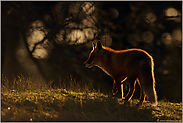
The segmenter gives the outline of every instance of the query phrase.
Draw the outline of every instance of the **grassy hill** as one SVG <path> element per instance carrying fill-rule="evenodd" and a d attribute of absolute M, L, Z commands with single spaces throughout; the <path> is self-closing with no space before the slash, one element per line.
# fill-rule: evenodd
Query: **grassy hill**
<path fill-rule="evenodd" d="M 162 100 L 160 100 L 157 107 L 151 107 L 150 103 L 146 102 L 141 106 L 135 106 L 138 100 L 132 99 L 128 105 L 124 105 L 124 101 L 116 98 L 112 98 L 111 94 L 107 95 L 102 93 L 98 90 L 91 89 L 91 86 L 81 86 L 72 80 L 68 86 L 62 87 L 66 89 L 52 88 L 42 82 L 34 83 L 28 78 L 22 76 L 14 81 L 13 86 L 8 86 L 9 81 L 2 77 L 1 96 L 1 121 L 173 121 L 182 122 L 182 103 L 174 103 Z M 12 87 L 15 89 L 13 91 Z"/>

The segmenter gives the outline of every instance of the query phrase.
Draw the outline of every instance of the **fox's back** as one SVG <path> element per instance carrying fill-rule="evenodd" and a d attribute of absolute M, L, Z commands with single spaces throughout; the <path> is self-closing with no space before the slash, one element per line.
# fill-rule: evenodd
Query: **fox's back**
<path fill-rule="evenodd" d="M 140 62 L 144 61 L 148 61 L 151 62 L 152 58 L 147 52 L 141 49 L 136 49 L 118 50 L 114 50 L 110 48 L 106 47 L 102 48 L 104 49 L 102 57 L 103 57 L 101 63 L 101 68 L 106 70 L 109 75 L 114 76 L 121 76 L 119 75 L 127 76 L 127 73 L 128 69 L 138 69 Z"/>

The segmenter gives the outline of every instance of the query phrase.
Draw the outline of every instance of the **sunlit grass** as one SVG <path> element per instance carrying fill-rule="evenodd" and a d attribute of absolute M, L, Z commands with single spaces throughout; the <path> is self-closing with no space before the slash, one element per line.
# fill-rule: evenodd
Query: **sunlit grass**
<path fill-rule="evenodd" d="M 138 100 L 134 99 L 127 105 L 124 105 L 124 101 L 116 98 L 112 98 L 111 94 L 107 95 L 93 89 L 91 85 L 83 86 L 79 85 L 73 78 L 67 83 L 71 83 L 66 86 L 64 84 L 59 88 L 54 89 L 40 80 L 40 82 L 34 83 L 32 78 L 21 75 L 16 78 L 11 87 L 8 83 L 8 80 L 2 76 L 1 99 L 1 120 L 4 121 L 178 121 L 180 122 L 182 118 L 182 103 L 174 103 L 166 101 L 160 100 L 157 107 L 152 107 L 150 103 L 146 102 L 141 106 L 137 106 Z"/>

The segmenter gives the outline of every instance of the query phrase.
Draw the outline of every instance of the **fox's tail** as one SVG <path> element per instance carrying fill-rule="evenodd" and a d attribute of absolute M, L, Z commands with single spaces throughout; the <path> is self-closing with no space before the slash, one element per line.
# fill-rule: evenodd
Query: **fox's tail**
<path fill-rule="evenodd" d="M 140 75 L 139 79 L 140 79 L 142 86 L 143 89 L 148 98 L 148 99 L 152 104 L 154 106 L 158 105 L 157 104 L 157 94 L 155 89 L 155 85 L 154 70 L 154 64 L 153 59 L 150 59 L 150 61 L 143 61 L 141 62 Z"/>

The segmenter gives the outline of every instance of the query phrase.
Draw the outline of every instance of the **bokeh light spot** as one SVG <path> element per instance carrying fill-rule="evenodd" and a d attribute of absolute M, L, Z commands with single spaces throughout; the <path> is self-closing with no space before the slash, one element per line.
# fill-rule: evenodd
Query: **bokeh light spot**
<path fill-rule="evenodd" d="M 139 35 L 135 33 L 136 34 L 130 34 L 127 39 L 127 40 L 131 45 L 135 47 L 138 46 L 138 45 L 141 41 L 141 39 Z"/>
<path fill-rule="evenodd" d="M 154 36 L 152 32 L 148 31 L 144 32 L 143 31 L 142 37 L 145 42 L 150 43 L 153 41 Z"/>
<path fill-rule="evenodd" d="M 92 29 L 88 28 L 83 30 L 86 38 L 90 40 L 94 39 L 94 33 Z"/>
<path fill-rule="evenodd" d="M 180 29 L 176 29 L 174 30 L 173 30 L 172 34 L 172 38 L 173 38 L 178 41 L 182 41 L 182 31 Z"/>
<path fill-rule="evenodd" d="M 178 11 L 174 8 L 171 7 L 171 8 L 166 9 L 165 11 L 165 15 L 168 16 L 177 16 L 178 15 Z"/>
<path fill-rule="evenodd" d="M 146 22 L 148 23 L 152 23 L 156 21 L 156 15 L 152 13 L 147 13 L 146 16 Z"/>
<path fill-rule="evenodd" d="M 92 3 L 88 2 L 85 2 L 82 6 L 82 7 L 86 14 L 90 14 L 94 11 L 95 7 Z"/>
<path fill-rule="evenodd" d="M 168 70 L 164 70 L 163 72 L 165 75 L 169 73 Z"/>
<path fill-rule="evenodd" d="M 67 39 L 66 39 L 69 43 L 70 44 L 76 44 L 83 43 L 86 41 L 84 39 L 85 37 L 83 32 L 79 30 L 74 30 L 69 34 L 67 35 Z"/>
<path fill-rule="evenodd" d="M 170 33 L 165 32 L 161 37 L 162 42 L 167 45 L 171 44 L 172 42 L 172 37 Z"/>
<path fill-rule="evenodd" d="M 113 19 L 114 19 L 118 18 L 119 14 L 118 10 L 113 8 L 112 8 L 110 9 L 109 10 L 109 16 Z"/>
<path fill-rule="evenodd" d="M 163 64 L 166 65 L 167 65 L 167 61 L 165 60 L 163 60 Z"/>
<path fill-rule="evenodd" d="M 100 39 L 100 40 L 104 46 L 111 46 L 112 42 L 112 38 L 107 34 L 103 35 Z"/>
<path fill-rule="evenodd" d="M 35 51 L 32 53 L 33 57 L 40 59 L 46 58 L 48 55 L 48 53 L 46 49 L 43 49 L 45 48 L 41 45 L 37 45 Z"/>
<path fill-rule="evenodd" d="M 29 36 L 27 40 L 28 40 L 29 46 L 29 48 L 31 51 L 36 43 L 41 41 L 44 37 L 44 33 L 45 32 L 36 30 L 30 35 L 32 36 Z"/>

